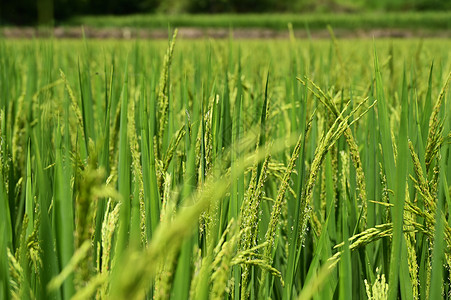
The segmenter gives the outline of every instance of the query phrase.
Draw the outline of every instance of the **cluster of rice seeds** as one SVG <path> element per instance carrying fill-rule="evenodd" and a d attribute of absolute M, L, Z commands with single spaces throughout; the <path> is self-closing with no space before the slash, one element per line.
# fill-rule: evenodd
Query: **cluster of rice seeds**
<path fill-rule="evenodd" d="M 442 133 L 443 127 L 442 123 L 440 122 L 439 115 L 441 108 L 444 96 L 446 92 L 449 82 L 451 78 L 451 73 L 449 73 L 441 90 L 434 108 L 432 114 L 430 118 L 429 126 L 429 130 L 426 149 L 425 156 L 426 170 L 428 173 L 433 160 L 437 155 L 439 151 L 441 144 L 443 141 Z"/>
<path fill-rule="evenodd" d="M 117 227 L 117 221 L 118 223 L 120 205 L 115 203 L 109 198 L 105 211 L 105 215 L 103 219 L 102 227 L 101 232 L 102 236 L 101 243 L 102 254 L 98 256 L 98 273 L 108 276 L 111 269 L 111 256 L 110 256 L 113 243 L 113 239 L 114 233 Z M 109 288 L 107 282 L 101 286 L 102 287 L 98 289 L 97 294 L 97 298 L 103 298 L 107 296 Z"/>
<path fill-rule="evenodd" d="M 211 41 L 175 42 L 177 30 L 169 42 L 103 42 L 101 52 L 97 41 L 0 42 L 0 53 L 11 59 L 0 59 L 0 299 L 268 299 L 317 298 L 424 299 L 450 295 L 451 227 L 449 223 L 450 181 L 449 64 L 446 47 L 425 41 L 430 47 L 412 47 L 412 41 L 393 41 L 401 46 L 362 42 L 359 49 L 333 37 L 331 41 L 314 41 L 306 48 L 292 36 L 288 42 Z M 403 68 L 412 70 L 409 83 L 397 56 L 400 52 L 407 56 L 414 50 L 416 59 Z M 389 54 L 381 65 L 375 58 L 374 70 L 368 63 L 375 47 Z M 430 60 L 440 61 L 439 69 L 430 67 Z M 434 77 L 445 79 L 440 90 Z"/>
<path fill-rule="evenodd" d="M 412 287 L 413 299 L 419 299 L 419 293 L 418 270 L 419 268 L 417 260 L 417 256 L 415 248 L 416 242 L 415 232 L 408 232 L 407 226 L 411 226 L 415 221 L 415 215 L 410 211 L 406 209 L 404 212 L 404 226 L 405 230 L 404 235 L 406 241 L 406 245 L 408 254 L 409 272 L 411 277 Z M 408 186 L 406 183 L 406 202 L 408 203 L 410 202 L 408 190 Z"/>
<path fill-rule="evenodd" d="M 157 101 L 159 109 L 159 129 L 157 137 L 156 157 L 161 160 L 161 156 L 163 141 L 162 142 L 164 132 L 166 128 L 168 116 L 169 102 L 168 93 L 169 83 L 168 85 L 169 77 L 169 73 L 173 55 L 175 43 L 175 39 L 177 35 L 177 30 L 175 30 L 173 36 L 166 54 L 164 59 L 163 68 L 160 79 L 158 89 L 158 99 Z"/>
<path fill-rule="evenodd" d="M 239 247 L 241 251 L 247 251 L 256 246 L 257 242 L 257 238 L 260 208 L 260 204 L 263 197 L 265 182 L 268 175 L 272 173 L 269 167 L 271 157 L 268 151 L 262 165 L 257 159 L 251 169 L 251 176 L 244 200 L 243 200 L 240 212 L 240 225 L 242 234 Z M 262 141 L 266 139 L 267 131 L 267 126 L 265 126 L 269 111 L 269 104 L 267 100 L 267 96 L 266 94 L 262 110 L 262 114 L 258 141 L 256 147 L 256 154 L 259 150 L 259 147 L 263 147 Z M 242 268 L 241 283 L 241 294 L 244 299 L 248 299 L 249 295 L 247 287 L 250 270 L 250 264 L 243 264 Z"/>
<path fill-rule="evenodd" d="M 362 164 L 358 148 L 350 128 L 347 128 L 343 133 L 346 138 L 347 143 L 349 147 L 349 151 L 356 170 L 358 190 L 359 193 L 360 205 L 362 205 L 362 228 L 366 228 L 367 204 L 366 189 L 365 176 L 362 168 Z M 310 84 L 314 87 L 315 90 L 309 88 L 314 94 L 327 108 L 329 112 L 333 117 L 338 118 L 341 116 L 338 109 L 336 105 L 333 101 L 330 96 L 326 95 L 318 85 L 308 78 L 306 78 Z M 297 78 L 303 85 L 307 85 L 306 82 L 299 78 Z"/>
<path fill-rule="evenodd" d="M 384 274 L 380 274 L 380 271 L 377 267 L 376 271 L 377 275 L 375 282 L 374 282 L 371 287 L 370 285 L 365 278 L 365 281 L 366 293 L 369 300 L 378 300 L 387 299 L 388 297 L 388 284 L 386 281 L 385 275 Z"/>
<path fill-rule="evenodd" d="M 231 264 L 236 245 L 240 237 L 236 223 L 233 218 L 229 223 L 214 251 L 214 260 L 212 263 L 212 274 L 210 279 L 212 283 L 211 294 L 211 298 L 216 300 L 223 299 L 224 295 L 230 293 L 229 280 L 232 263 Z M 227 235 L 230 237 L 226 240 Z"/>
<path fill-rule="evenodd" d="M 270 159 L 270 155 L 267 155 L 261 169 L 260 176 L 257 181 L 257 165 L 254 165 L 252 169 L 252 174 L 247 192 L 241 208 L 240 220 L 243 235 L 240 239 L 240 250 L 243 251 L 248 250 L 257 245 L 256 244 L 259 216 L 259 209 L 263 191 L 264 184 L 266 179 L 268 166 Z M 250 266 L 244 263 L 242 273 L 242 289 L 241 293 L 243 298 L 248 298 L 247 285 L 250 270 Z"/>

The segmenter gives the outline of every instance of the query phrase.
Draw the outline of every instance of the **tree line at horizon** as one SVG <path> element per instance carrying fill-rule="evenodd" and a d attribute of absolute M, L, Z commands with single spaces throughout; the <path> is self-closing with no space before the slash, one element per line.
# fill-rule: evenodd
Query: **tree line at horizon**
<path fill-rule="evenodd" d="M 348 0 L 296 0 L 292 1 L 288 0 L 182 0 L 111 0 L 107 1 L 99 0 L 18 0 L 16 1 L 3 1 L 0 5 L 0 25 L 33 25 L 63 21 L 78 15 L 119 15 L 141 13 L 239 13 L 289 12 L 293 13 L 324 12 L 331 12 L 352 13 L 366 11 L 414 11 L 447 10 L 451 9 L 451 2 L 447 0 L 383 0 L 379 1 L 369 0 L 352 1 Z"/>

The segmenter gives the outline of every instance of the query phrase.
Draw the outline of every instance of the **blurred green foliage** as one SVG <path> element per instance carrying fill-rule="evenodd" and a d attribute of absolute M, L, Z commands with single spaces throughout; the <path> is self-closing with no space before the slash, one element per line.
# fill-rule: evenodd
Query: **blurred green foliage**
<path fill-rule="evenodd" d="M 153 29 L 167 29 L 168 25 L 175 28 L 189 27 L 202 28 L 263 28 L 277 30 L 287 30 L 287 24 L 291 23 L 294 29 L 308 28 L 312 30 L 324 29 L 330 26 L 335 29 L 348 29 L 352 30 L 359 29 L 387 29 L 432 30 L 451 30 L 451 12 L 447 11 L 440 12 L 434 11 L 411 12 L 383 12 L 377 13 L 367 12 L 348 14 L 340 13 L 316 13 L 306 14 L 284 13 L 254 13 L 238 14 L 234 13 L 212 14 L 138 14 L 119 16 L 115 15 L 95 16 L 80 16 L 72 18 L 61 23 L 64 26 L 84 26 L 94 28 L 119 28 L 123 27 Z"/>
<path fill-rule="evenodd" d="M 62 21 L 77 15 L 122 15 L 138 13 L 162 13 L 169 14 L 192 13 L 259 13 L 266 12 L 297 13 L 316 12 L 349 13 L 375 11 L 412 11 L 451 10 L 451 0 L 357 0 L 355 1 L 345 0 L 249 0 L 134 0 L 19 0 L 15 1 L 0 1 L 0 24 L 33 25 Z"/>

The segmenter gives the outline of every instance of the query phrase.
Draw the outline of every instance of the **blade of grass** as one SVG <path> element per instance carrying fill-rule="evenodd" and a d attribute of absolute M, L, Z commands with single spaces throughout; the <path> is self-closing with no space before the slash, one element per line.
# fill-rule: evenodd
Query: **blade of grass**
<path fill-rule="evenodd" d="M 64 141 L 61 141 L 61 128 L 58 126 L 55 133 L 56 145 L 55 172 L 55 185 L 56 187 L 54 197 L 55 213 L 57 251 L 61 269 L 63 269 L 69 262 L 74 252 L 74 218 L 71 183 L 71 171 L 69 162 L 69 152 L 67 139 L 68 137 L 68 122 L 66 117 Z M 74 279 L 74 275 L 70 274 L 64 282 L 62 291 L 64 299 L 72 297 L 75 293 Z"/>
<path fill-rule="evenodd" d="M 121 206 L 119 222 L 119 230 L 117 238 L 116 251 L 116 261 L 119 261 L 128 243 L 128 236 L 130 221 L 130 212 L 131 208 L 130 197 L 130 151 L 127 132 L 128 116 L 128 60 L 125 65 L 125 79 L 122 87 L 121 98 L 120 132 L 119 147 L 118 178 L 118 190 L 122 198 L 121 201 Z"/>
<path fill-rule="evenodd" d="M 405 72 L 404 72 L 402 88 L 401 113 L 401 117 L 399 130 L 397 150 L 398 152 L 396 168 L 396 178 L 394 206 L 392 211 L 393 227 L 393 234 L 392 247 L 390 259 L 391 263 L 389 276 L 389 299 L 397 299 L 398 279 L 399 278 L 405 282 L 409 277 L 409 275 L 404 273 L 399 274 L 399 266 L 395 262 L 401 261 L 401 256 L 406 257 L 407 253 L 402 251 L 403 249 L 402 245 L 405 244 L 403 233 L 403 218 L 406 187 L 408 159 L 407 161 L 409 151 L 407 142 L 408 136 L 408 113 L 409 105 L 407 91 L 407 85 Z"/>

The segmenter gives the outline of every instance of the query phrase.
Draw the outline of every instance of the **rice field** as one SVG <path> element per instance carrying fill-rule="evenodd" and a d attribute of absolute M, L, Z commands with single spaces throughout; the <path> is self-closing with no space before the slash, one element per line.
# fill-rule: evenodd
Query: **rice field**
<path fill-rule="evenodd" d="M 351 14 L 333 12 L 323 13 L 306 12 L 302 13 L 280 13 L 272 12 L 268 13 L 226 14 L 140 14 L 120 16 L 116 15 L 94 16 L 83 16 L 75 17 L 58 23 L 63 26 L 84 26 L 98 28 L 116 28 L 120 27 L 137 28 L 156 28 L 167 29 L 169 23 L 173 27 L 218 28 L 269 28 L 279 30 L 286 30 L 288 23 L 292 23 L 295 29 L 326 29 L 328 25 L 336 29 L 379 29 L 383 28 L 390 29 L 420 29 L 442 30 L 451 29 L 451 13 L 445 10 L 438 11 L 404 12 L 371 12 Z"/>
<path fill-rule="evenodd" d="M 175 36 L 170 41 L 0 40 L 0 299 L 438 299 L 451 297 L 451 188 L 451 98 L 449 90 L 451 63 L 451 40 L 295 40 L 178 40 Z"/>

